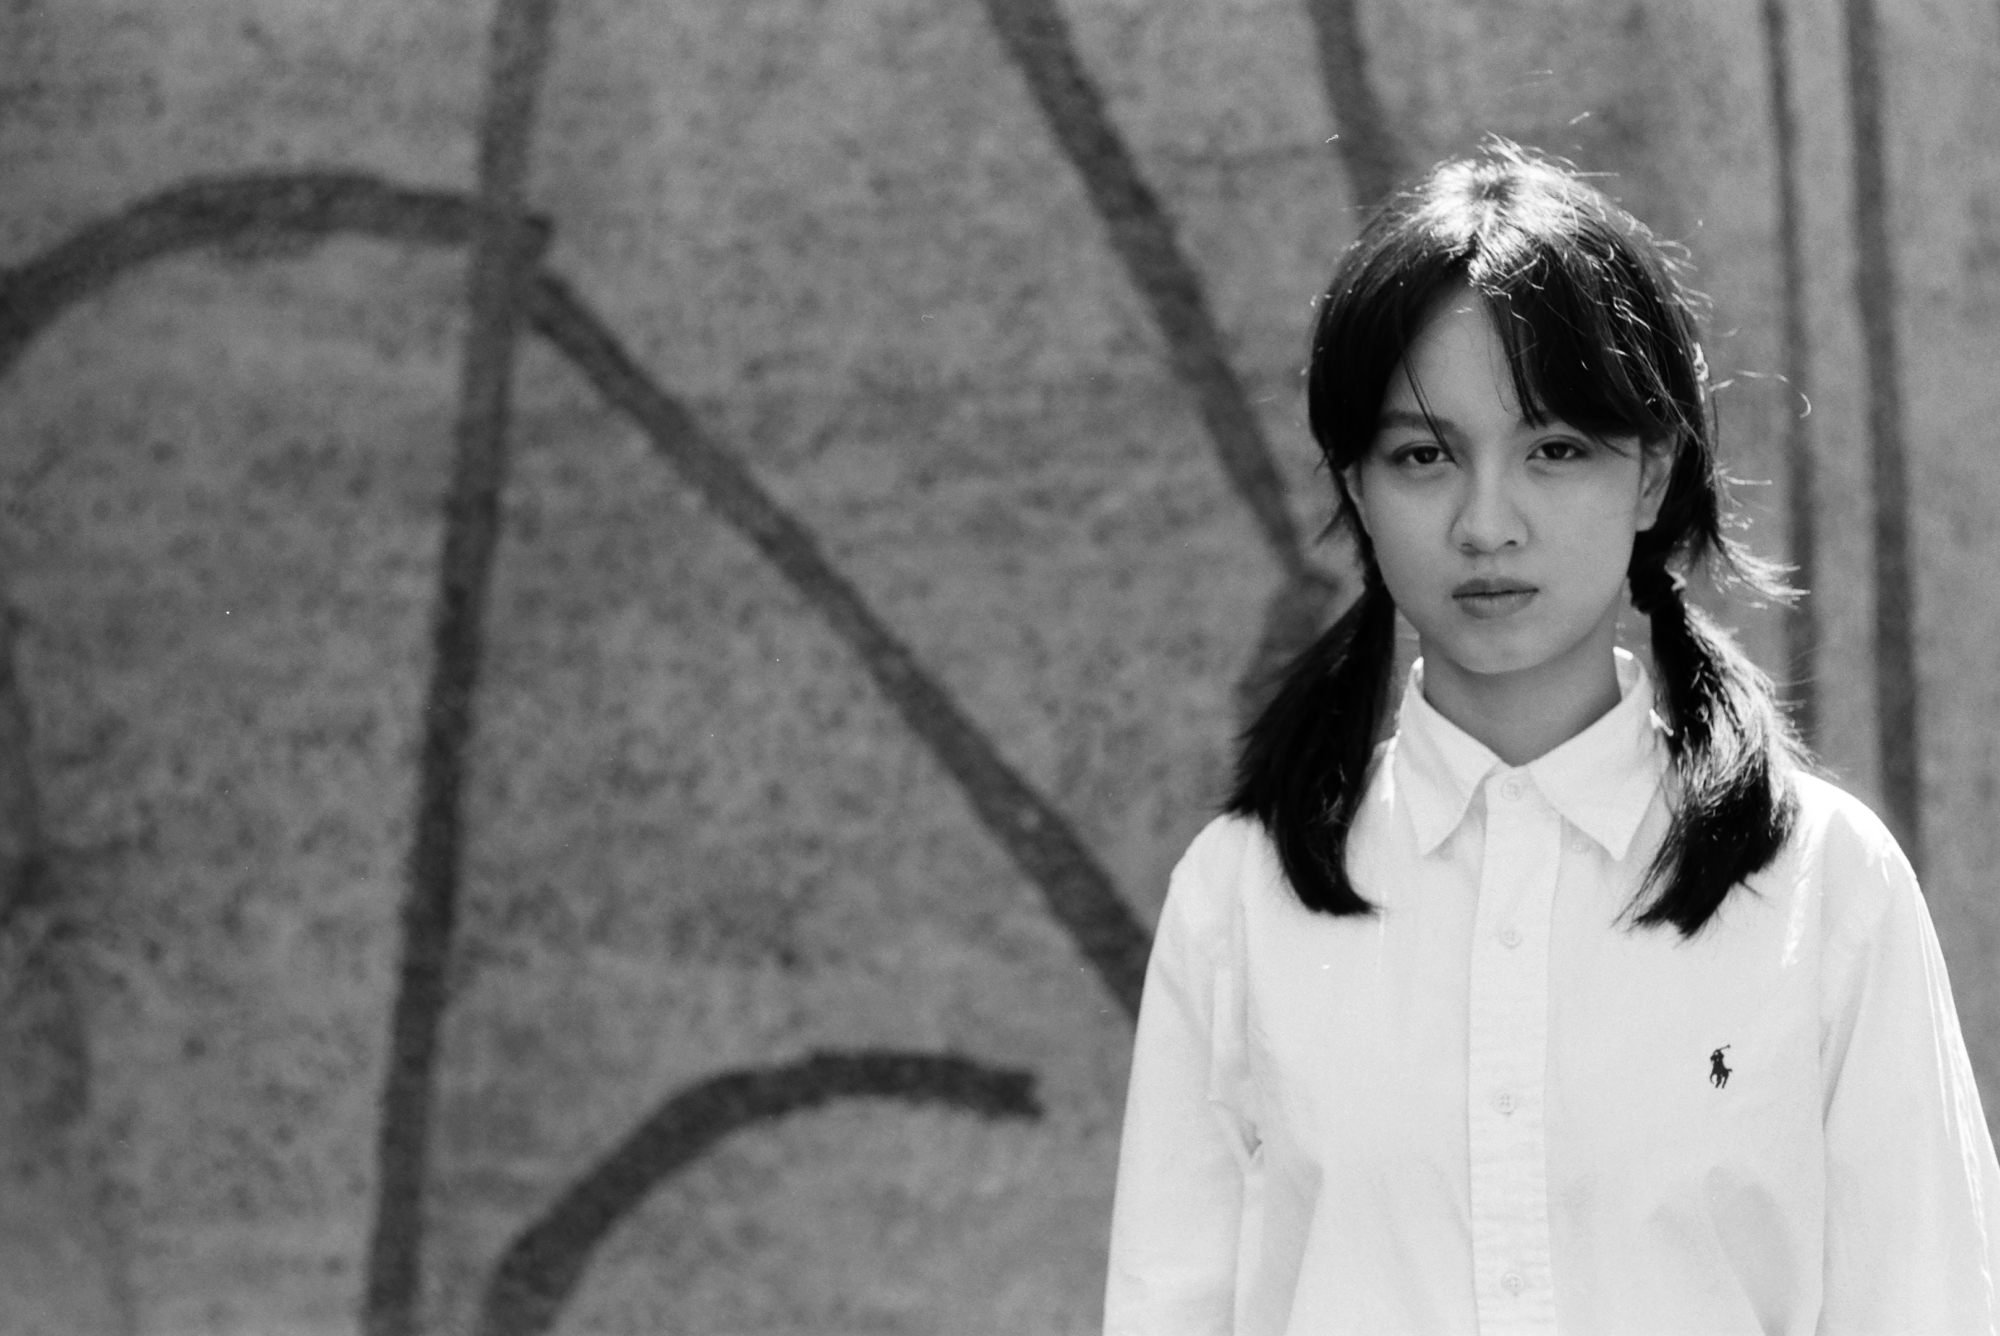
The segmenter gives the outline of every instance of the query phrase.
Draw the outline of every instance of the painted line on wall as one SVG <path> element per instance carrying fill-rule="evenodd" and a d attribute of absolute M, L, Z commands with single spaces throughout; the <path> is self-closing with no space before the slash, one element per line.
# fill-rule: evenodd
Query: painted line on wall
<path fill-rule="evenodd" d="M 1135 1016 L 1151 936 L 1126 907 L 1113 882 L 1052 805 L 1011 768 L 964 711 L 821 552 L 809 530 L 781 509 L 741 465 L 701 434 L 690 416 L 649 378 L 565 283 L 545 273 L 532 286 L 530 320 L 566 354 L 591 358 L 584 374 L 619 391 L 622 407 L 738 530 L 762 551 L 855 651 L 878 687 L 964 790 L 975 814 L 1035 884 L 1126 1014 Z M 309 173 L 205 180 L 140 201 L 107 220 L 93 223 L 31 262 L 0 272 L 0 313 L 20 317 L 4 328 L 16 355 L 71 303 L 101 289 L 126 270 L 165 256 L 259 235 L 327 236 L 345 233 L 438 246 L 466 243 L 478 210 L 463 194 L 398 187 L 351 173 Z"/>
<path fill-rule="evenodd" d="M 539 1336 L 550 1329 L 585 1274 L 596 1248 L 615 1226 L 648 1197 L 658 1185 L 738 1131 L 841 1100 L 871 1098 L 958 1108 L 988 1119 L 1037 1119 L 1042 1115 L 1030 1072 L 989 1067 L 959 1056 L 867 1050 L 817 1053 L 791 1064 L 727 1072 L 705 1080 L 669 1098 L 575 1182 L 543 1214 L 509 1243 L 487 1286 L 477 1327 L 478 1336 Z"/>
<path fill-rule="evenodd" d="M 541 233 L 526 224 L 525 195 L 536 100 L 549 52 L 554 0 L 498 0 L 490 36 L 488 78 L 479 136 L 477 204 L 470 239 L 468 309 L 452 476 L 446 501 L 431 677 L 423 713 L 415 832 L 401 922 L 401 956 L 378 1124 L 376 1206 L 368 1250 L 360 1320 L 366 1336 L 416 1336 L 422 1295 L 423 1204 L 429 1169 L 432 1114 L 461 872 L 464 784 L 494 556 L 498 542 L 515 351 L 526 284 L 540 257 Z"/>
<path fill-rule="evenodd" d="M 1304 0 L 1304 8 L 1314 30 L 1324 93 L 1336 130 L 1335 145 L 1356 203 L 1364 211 L 1387 199 L 1408 168 L 1401 149 L 1368 74 L 1367 50 L 1360 23 L 1357 0 Z"/>
<path fill-rule="evenodd" d="M 1130 281 L 1149 307 L 1165 340 L 1175 377 L 1192 396 L 1227 479 L 1249 509 L 1285 577 L 1267 601 L 1257 642 L 1233 692 L 1239 724 L 1255 717 L 1274 691 L 1281 669 L 1315 638 L 1347 595 L 1346 582 L 1308 562 L 1263 428 L 1228 357 L 1200 278 L 1180 246 L 1173 220 L 1143 176 L 1075 49 L 1069 27 L 1055 0 L 981 0 L 986 14 L 1048 124 L 1056 144 L 1074 167 Z"/>
<path fill-rule="evenodd" d="M 325 237 L 354 233 L 381 240 L 433 245 L 464 245 L 470 237 L 478 206 L 463 193 L 394 185 L 372 175 L 342 171 L 254 172 L 192 179 L 135 202 L 111 216 L 90 222 L 22 264 L 0 269 L 0 376 L 5 376 L 32 340 L 66 308 L 98 292 L 126 271 L 173 255 L 263 236 Z M 549 235 L 546 220 L 530 219 L 538 251 Z"/>
<path fill-rule="evenodd" d="M 1776 157 L 1777 235 L 1780 269 L 1781 352 L 1788 403 L 1783 446 L 1787 465 L 1787 522 L 1794 583 L 1806 593 L 1784 611 L 1787 658 L 1786 689 L 1793 724 L 1809 748 L 1818 748 L 1820 730 L 1818 667 L 1821 632 L 1815 589 L 1818 583 L 1817 468 L 1810 412 L 1812 347 L 1805 317 L 1805 274 L 1801 233 L 1803 216 L 1798 187 L 1798 118 L 1793 92 L 1784 0 L 1762 0 L 1762 19 L 1768 82 L 1770 119 Z"/>
<path fill-rule="evenodd" d="M 981 0 L 984 10 L 1045 119 L 1057 145 L 1078 173 L 1114 250 L 1165 339 L 1176 379 L 1193 397 L 1227 479 L 1250 510 L 1271 552 L 1290 579 L 1332 583 L 1307 562 L 1268 441 L 1240 380 L 1225 354 L 1225 341 L 1213 317 L 1200 276 L 1182 252 L 1173 221 L 1139 171 L 1136 160 L 1111 121 L 1102 96 L 1077 55 L 1068 25 L 1054 0 Z"/>
<path fill-rule="evenodd" d="M 1879 20 L 1873 0 L 1844 0 L 1853 180 L 1853 222 L 1856 250 L 1853 289 L 1862 331 L 1872 469 L 1877 723 L 1882 789 L 1889 823 L 1913 865 L 1922 869 L 1919 685 L 1914 644 L 1915 588 L 1897 319 L 1898 302 L 1888 220 L 1890 205 L 1883 140 L 1884 114 Z"/>
<path fill-rule="evenodd" d="M 566 354 L 609 402 L 624 411 L 729 524 L 757 547 L 854 652 L 889 702 L 960 787 L 979 820 L 1042 893 L 1045 903 L 1128 1015 L 1136 1017 L 1151 937 L 1134 917 L 1112 881 L 1060 812 L 1011 767 L 981 730 L 821 551 L 811 531 L 779 505 L 741 463 L 710 440 L 684 407 L 654 383 L 569 285 L 545 271 L 534 285 L 531 314 L 536 329 Z"/>
<path fill-rule="evenodd" d="M 822 553 L 810 530 L 776 504 L 745 467 L 707 438 L 684 408 L 659 388 L 565 283 L 543 271 L 529 288 L 529 320 L 638 426 L 727 522 L 759 549 L 856 654 L 878 688 L 963 791 L 975 816 L 1040 891 L 1048 907 L 1128 1018 L 1137 1014 L 1151 937 L 1063 816 L 1007 764 L 991 741 Z M 84 228 L 31 261 L 0 273 L 0 374 L 66 307 L 108 286 L 121 273 L 157 259 L 249 237 L 360 235 L 415 244 L 463 245 L 471 238 L 479 209 L 462 194 L 399 187 L 349 172 L 207 179 L 175 187 Z M 547 225 L 532 225 L 538 251 Z"/>
<path fill-rule="evenodd" d="M 31 716 L 19 682 L 17 659 L 21 613 L 10 603 L 0 603 L 0 986 L 18 977 L 8 966 L 16 948 L 26 949 L 30 943 L 18 940 L 17 925 L 45 904 L 51 893 L 39 800 L 31 763 Z"/>
<path fill-rule="evenodd" d="M 15 1276 L 40 1290 L 12 1297 L 32 1311 L 53 1300 L 48 1323 L 138 1330 L 125 1207 L 113 1187 L 111 1168 L 102 1157 L 63 1151 L 90 1112 L 93 1091 L 91 1038 L 76 981 L 76 952 L 67 932 L 73 925 L 54 871 L 33 766 L 33 719 L 19 676 L 19 637 L 26 620 L 12 601 L 0 601 L 0 1000 L 12 1058 L 29 1051 L 22 1067 L 0 1068 L 10 1106 L 0 1116 L 0 1161 L 9 1174 L 32 1173 L 33 1181 L 8 1180 L 9 1205 L 26 1205 L 35 1229 L 54 1232 L 54 1250 L 38 1254 L 42 1261 L 62 1260 L 41 1274 Z M 60 1200 L 66 1205 L 54 1221 L 35 1207 Z"/>

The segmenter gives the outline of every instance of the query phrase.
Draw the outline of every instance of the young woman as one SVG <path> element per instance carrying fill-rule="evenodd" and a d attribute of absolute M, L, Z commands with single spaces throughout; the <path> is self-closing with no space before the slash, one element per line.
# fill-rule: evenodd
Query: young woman
<path fill-rule="evenodd" d="M 1373 220 L 1344 258 L 1320 307 L 1309 369 L 1309 413 L 1364 573 L 1359 601 L 1295 665 L 1245 739 L 1235 794 L 1174 871 L 1155 942 L 1136 1039 L 1112 1230 L 1105 1330 L 1118 1336 L 1200 1333 L 2000 1333 L 2000 1178 L 1932 926 L 1908 862 L 1868 808 L 1808 771 L 1763 676 L 1682 593 L 1682 571 L 1703 565 L 1771 592 L 1771 573 L 1724 536 L 1724 498 L 1694 317 L 1673 265 L 1643 226 L 1565 168 L 1499 143 L 1475 158 L 1444 164 Z M 1421 654 L 1383 744 L 1398 612 L 1415 628 Z M 1615 642 L 1626 591 L 1650 624 L 1653 676 Z"/>

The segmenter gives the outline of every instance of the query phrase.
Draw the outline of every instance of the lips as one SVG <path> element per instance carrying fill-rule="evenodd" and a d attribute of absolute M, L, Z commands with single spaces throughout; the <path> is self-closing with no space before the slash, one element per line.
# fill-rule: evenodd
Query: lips
<path fill-rule="evenodd" d="M 1481 577 L 1462 582 L 1453 589 L 1452 596 L 1457 605 L 1472 616 L 1484 619 L 1506 616 L 1528 605 L 1538 593 L 1538 587 L 1525 581 L 1502 577 Z"/>

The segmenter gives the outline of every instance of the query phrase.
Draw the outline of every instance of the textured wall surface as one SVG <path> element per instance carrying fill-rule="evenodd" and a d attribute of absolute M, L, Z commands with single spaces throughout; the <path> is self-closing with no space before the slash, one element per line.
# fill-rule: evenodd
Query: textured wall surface
<path fill-rule="evenodd" d="M 1829 766 L 1894 821 L 1919 858 L 1990 1110 L 2000 1110 L 2000 910 L 1994 903 L 2000 476 L 2000 12 L 1985 0 L 1915 6 L 1470 0 L 752 0 L 675 7 L 616 0 L 16 0 L 0 9 L 0 1257 L 0 1331 L 28 1333 L 1072 1333 L 1094 1328 L 1138 966 L 1171 864 L 1221 794 L 1245 675 L 1336 604 L 1344 585 L 1297 390 L 1309 300 L 1385 183 L 1494 131 L 1573 157 L 1692 255 L 1715 308 L 1707 347 L 1755 547 L 1805 565 L 1811 619 L 1719 603 L 1763 662 L 1810 699 Z"/>

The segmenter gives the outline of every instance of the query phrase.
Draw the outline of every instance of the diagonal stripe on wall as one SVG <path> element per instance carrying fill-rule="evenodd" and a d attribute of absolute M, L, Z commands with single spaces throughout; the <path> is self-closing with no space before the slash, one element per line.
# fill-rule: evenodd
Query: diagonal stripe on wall
<path fill-rule="evenodd" d="M 1132 153 L 1109 119 L 1102 96 L 1076 53 L 1067 22 L 1053 0 L 982 0 L 985 12 L 1045 118 L 1055 142 L 1079 174 L 1113 248 L 1164 337 L 1177 380 L 1191 393 L 1225 474 L 1252 513 L 1269 549 L 1291 579 L 1325 581 L 1308 565 L 1267 440 L 1237 374 L 1225 355 L 1223 337 L 1212 315 L 1201 279 L 1182 251 L 1173 221 L 1141 174 Z"/>
<path fill-rule="evenodd" d="M 1324 92 L 1337 132 L 1334 142 L 1356 201 L 1365 208 L 1383 201 L 1409 169 L 1405 157 L 1368 75 L 1368 62 L 1357 0 L 1304 0 L 1305 11 L 1314 29 Z"/>

